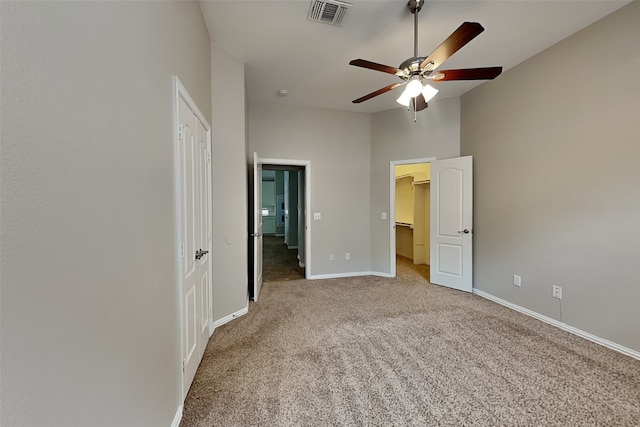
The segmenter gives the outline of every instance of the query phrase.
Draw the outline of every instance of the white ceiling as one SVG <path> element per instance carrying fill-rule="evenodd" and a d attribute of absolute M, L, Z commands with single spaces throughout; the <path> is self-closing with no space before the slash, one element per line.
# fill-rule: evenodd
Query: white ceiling
<path fill-rule="evenodd" d="M 255 101 L 371 113 L 400 107 L 395 101 L 402 89 L 397 89 L 359 104 L 352 104 L 352 100 L 401 80 L 393 75 L 348 65 L 350 60 L 360 58 L 396 67 L 404 60 L 413 56 L 413 16 L 407 8 L 405 0 L 346 0 L 353 4 L 340 27 L 306 20 L 311 0 L 257 1 L 232 0 L 201 0 L 201 5 L 212 42 L 245 63 L 247 93 L 250 100 Z M 457 28 L 463 21 L 475 21 L 483 25 L 485 31 L 450 58 L 440 69 L 472 68 L 502 65 L 507 70 L 630 2 L 609 0 L 565 1 L 541 0 L 462 1 L 454 0 L 439 1 L 427 0 L 419 15 L 419 55 L 426 56 Z M 434 100 L 458 96 L 484 82 L 455 81 L 431 84 L 441 90 Z M 288 97 L 276 96 L 279 89 L 287 89 Z"/>

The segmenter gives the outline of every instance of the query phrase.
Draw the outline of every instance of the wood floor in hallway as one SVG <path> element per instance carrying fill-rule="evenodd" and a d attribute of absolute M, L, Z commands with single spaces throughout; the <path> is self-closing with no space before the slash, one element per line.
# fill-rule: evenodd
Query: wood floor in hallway
<path fill-rule="evenodd" d="M 263 241 L 263 278 L 264 282 L 268 282 L 294 280 L 304 279 L 305 275 L 304 268 L 300 268 L 297 256 L 299 250 L 295 249 L 289 249 L 284 242 L 284 237 L 276 236 L 264 236 Z"/>

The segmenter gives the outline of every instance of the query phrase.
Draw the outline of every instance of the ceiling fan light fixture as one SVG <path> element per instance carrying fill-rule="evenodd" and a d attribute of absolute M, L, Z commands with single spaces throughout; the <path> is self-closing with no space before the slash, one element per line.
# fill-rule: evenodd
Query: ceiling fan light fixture
<path fill-rule="evenodd" d="M 409 97 L 413 98 L 419 95 L 423 90 L 422 84 L 419 77 L 418 78 L 414 78 L 409 81 L 403 94 L 407 94 Z"/>
<path fill-rule="evenodd" d="M 401 96 L 395 101 L 402 105 L 406 107 L 409 107 L 411 99 L 411 97 L 407 94 L 407 90 L 406 89 L 402 92 Z"/>
<path fill-rule="evenodd" d="M 422 88 L 422 94 L 425 100 L 425 102 L 428 102 L 440 91 L 428 84 L 424 84 L 426 85 Z"/>

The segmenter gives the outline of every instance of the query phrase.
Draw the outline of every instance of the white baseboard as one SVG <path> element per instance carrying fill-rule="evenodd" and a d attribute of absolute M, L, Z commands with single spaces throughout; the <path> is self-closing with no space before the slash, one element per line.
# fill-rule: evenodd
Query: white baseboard
<path fill-rule="evenodd" d="M 376 272 L 370 272 L 370 275 L 387 278 L 394 278 L 395 276 L 390 273 Z"/>
<path fill-rule="evenodd" d="M 386 277 L 388 278 L 393 277 L 389 273 L 385 273 L 370 271 L 365 272 L 354 272 L 336 273 L 313 275 L 309 276 L 310 281 L 311 280 L 327 279 L 340 278 L 354 277 L 367 276 L 371 276 Z"/>
<path fill-rule="evenodd" d="M 173 420 L 171 424 L 171 427 L 179 427 L 179 425 L 181 421 L 183 413 L 183 405 L 179 405 L 179 406 Z"/>
<path fill-rule="evenodd" d="M 236 312 L 226 316 L 213 322 L 213 327 L 216 328 L 225 324 L 236 318 L 248 313 L 248 306 L 247 306 Z"/>
<path fill-rule="evenodd" d="M 636 359 L 640 361 L 640 352 L 634 350 L 579 329 L 538 313 L 492 295 L 480 290 L 473 288 L 473 293 L 479 296 L 524 314 L 546 323 L 588 340 L 606 347 L 618 352 Z"/>

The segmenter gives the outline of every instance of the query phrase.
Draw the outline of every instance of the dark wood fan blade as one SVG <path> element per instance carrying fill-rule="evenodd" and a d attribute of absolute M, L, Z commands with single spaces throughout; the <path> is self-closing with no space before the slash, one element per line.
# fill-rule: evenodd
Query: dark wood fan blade
<path fill-rule="evenodd" d="M 445 61 L 456 52 L 485 30 L 479 23 L 473 22 L 465 22 L 456 30 L 431 53 L 420 65 L 420 69 L 424 69 L 428 67 L 429 70 L 435 70 Z"/>
<path fill-rule="evenodd" d="M 418 95 L 418 96 L 412 99 L 412 102 L 414 106 L 415 111 L 421 111 L 427 108 L 428 106 L 427 102 L 425 102 L 425 97 L 421 94 Z"/>
<path fill-rule="evenodd" d="M 485 68 L 458 69 L 452 70 L 439 70 L 433 73 L 431 77 L 433 81 L 467 80 L 488 80 L 496 78 L 502 71 L 502 67 L 489 67 Z"/>
<path fill-rule="evenodd" d="M 354 103 L 360 103 L 367 100 L 379 95 L 387 92 L 394 89 L 399 86 L 403 85 L 405 83 L 394 83 L 369 94 L 357 99 L 352 101 Z"/>
<path fill-rule="evenodd" d="M 365 68 L 383 72 L 391 74 L 395 74 L 394 75 L 400 71 L 398 68 L 381 64 L 376 63 L 369 61 L 361 59 L 357 59 L 350 61 L 349 65 L 352 65 Z"/>

